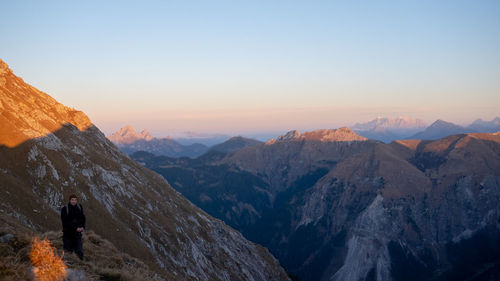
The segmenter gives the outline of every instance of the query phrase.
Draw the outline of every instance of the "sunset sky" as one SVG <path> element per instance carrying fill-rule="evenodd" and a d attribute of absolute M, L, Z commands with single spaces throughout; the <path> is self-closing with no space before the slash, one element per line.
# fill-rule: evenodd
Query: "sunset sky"
<path fill-rule="evenodd" d="M 178 135 L 186 131 L 205 133 L 246 134 L 266 132 L 282 132 L 292 129 L 334 128 L 371 120 L 378 116 L 395 117 L 402 115 L 424 119 L 428 124 L 438 118 L 466 125 L 478 117 L 488 120 L 500 115 L 500 1 L 433 1 L 115 1 L 0 1 L 0 57 L 25 81 L 49 94 L 66 105 L 82 110 L 107 134 L 127 124 L 151 131 L 155 136 Z"/>

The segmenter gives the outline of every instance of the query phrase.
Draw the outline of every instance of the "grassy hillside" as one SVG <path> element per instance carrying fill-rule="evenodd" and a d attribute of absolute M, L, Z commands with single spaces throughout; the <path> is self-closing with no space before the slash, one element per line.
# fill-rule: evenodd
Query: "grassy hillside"
<path fill-rule="evenodd" d="M 18 224 L 5 214 L 0 214 L 0 220 L 2 227 L 0 227 L 0 280 L 33 280 L 34 276 L 32 272 L 33 265 L 30 259 L 30 253 L 32 250 L 32 241 L 35 236 L 41 239 L 46 238 L 55 248 L 58 255 L 63 257 L 63 261 L 68 269 L 68 273 L 74 275 L 83 274 L 91 281 L 96 280 L 164 280 L 155 273 L 145 264 L 139 260 L 119 251 L 111 242 L 90 231 L 83 236 L 83 241 L 85 257 L 83 261 L 79 260 L 75 254 L 64 253 L 62 247 L 61 232 L 54 232 L 36 233 Z M 176 280 L 175 276 L 167 276 L 167 280 Z"/>

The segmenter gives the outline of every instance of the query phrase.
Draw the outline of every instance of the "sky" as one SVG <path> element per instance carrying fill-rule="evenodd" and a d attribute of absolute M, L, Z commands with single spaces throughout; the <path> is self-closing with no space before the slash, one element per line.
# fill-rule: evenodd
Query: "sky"
<path fill-rule="evenodd" d="M 204 134 L 244 135 L 347 126 L 371 120 L 378 116 L 391 117 L 408 116 L 422 119 L 429 123 L 441 119 L 465 125 L 478 118 L 489 120 L 500 114 L 500 1 L 189 1 L 14 1 L 0 0 L 0 56 L 19 77 L 68 106 L 84 111 L 99 128 L 108 134 L 128 124 L 139 130 L 146 129 L 156 136 L 179 136 L 188 131 Z"/>

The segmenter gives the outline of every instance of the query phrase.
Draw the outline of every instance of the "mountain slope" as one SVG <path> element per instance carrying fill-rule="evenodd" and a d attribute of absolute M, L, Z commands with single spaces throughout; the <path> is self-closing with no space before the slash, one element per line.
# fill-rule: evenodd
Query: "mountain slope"
<path fill-rule="evenodd" d="M 61 239 L 61 233 L 57 231 L 43 232 L 45 233 L 36 232 L 8 216 L 2 213 L 0 213 L 0 255 L 0 280 L 4 281 L 19 280 L 33 280 L 32 272 L 33 270 L 33 265 L 30 261 L 30 255 L 33 245 L 32 237 L 43 238 L 48 238 L 53 246 L 57 249 L 58 255 L 62 256 L 64 262 L 67 267 L 66 271 L 67 275 L 68 281 L 83 280 L 88 279 L 76 278 L 85 275 L 90 281 L 105 280 L 121 280 L 125 281 L 146 280 L 153 280 L 157 281 L 166 280 L 178 280 L 171 274 L 167 273 L 161 277 L 158 273 L 152 271 L 148 266 L 139 260 L 118 250 L 113 244 L 96 234 L 92 231 L 88 231 L 83 237 L 85 248 L 86 259 L 82 262 L 76 255 L 70 254 L 63 254 L 63 247 Z M 50 265 L 50 259 L 44 259 Z"/>
<path fill-rule="evenodd" d="M 174 157 L 181 157 L 185 156 L 190 157 L 196 157 L 201 155 L 207 151 L 208 147 L 202 144 L 197 143 L 188 145 L 183 145 L 170 138 L 153 138 L 150 133 L 144 130 L 140 133 L 137 133 L 131 126 L 127 126 L 107 137 L 120 148 L 120 150 L 128 154 L 131 154 L 137 151 L 144 151 L 159 155 Z"/>
<path fill-rule="evenodd" d="M 500 279 L 500 168 L 500 134 L 460 134 L 433 141 L 410 140 L 398 141 L 387 144 L 368 140 L 322 141 L 322 137 L 307 138 L 302 135 L 323 135 L 318 133 L 306 134 L 292 131 L 274 141 L 225 154 L 215 154 L 185 161 L 136 155 L 139 160 L 164 176 L 178 190 L 199 206 L 238 229 L 248 238 L 269 248 L 289 272 L 304 280 L 494 280 Z"/>
<path fill-rule="evenodd" d="M 0 212 L 36 231 L 57 230 L 61 228 L 57 209 L 64 204 L 69 194 L 76 193 L 81 199 L 87 214 L 88 228 L 110 241 L 120 250 L 142 260 L 154 270 L 166 277 L 171 276 L 178 280 L 288 280 L 287 276 L 276 260 L 265 249 L 246 240 L 243 236 L 220 221 L 211 217 L 193 205 L 170 187 L 162 177 L 136 163 L 117 149 L 89 120 L 83 113 L 61 105 L 47 95 L 30 86 L 14 75 L 5 63 L 0 60 L 0 113 L 2 124 L 0 135 L 0 197 Z"/>

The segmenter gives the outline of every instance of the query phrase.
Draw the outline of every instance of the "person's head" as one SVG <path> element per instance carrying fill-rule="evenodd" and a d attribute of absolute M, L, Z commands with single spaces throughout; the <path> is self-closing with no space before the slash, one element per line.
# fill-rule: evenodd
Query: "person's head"
<path fill-rule="evenodd" d="M 69 203 L 74 206 L 75 205 L 77 204 L 78 200 L 77 196 L 73 194 L 71 195 L 70 195 L 69 199 Z"/>

